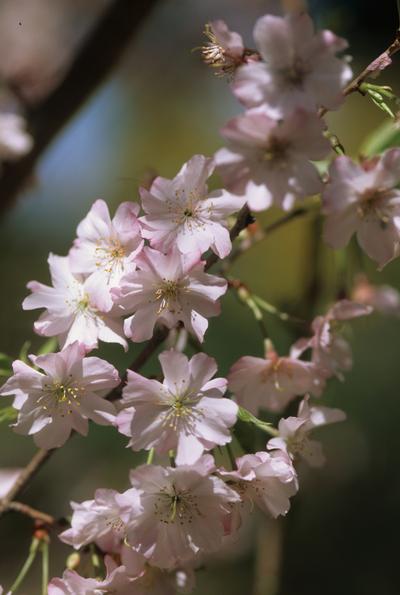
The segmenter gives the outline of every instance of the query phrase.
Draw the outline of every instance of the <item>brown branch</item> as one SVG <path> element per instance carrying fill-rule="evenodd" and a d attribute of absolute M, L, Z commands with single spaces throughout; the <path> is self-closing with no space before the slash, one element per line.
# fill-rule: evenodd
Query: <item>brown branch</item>
<path fill-rule="evenodd" d="M 38 510 L 30 506 L 19 502 L 13 501 L 8 504 L 8 510 L 17 512 L 29 517 L 33 519 L 40 524 L 52 526 L 57 524 L 58 522 L 55 518 L 48 514 Z"/>
<path fill-rule="evenodd" d="M 11 502 L 15 497 L 19 495 L 33 476 L 36 475 L 42 466 L 48 459 L 55 450 L 51 450 L 47 451 L 43 449 L 39 449 L 28 464 L 21 472 L 11 488 L 4 498 L 0 502 L 0 516 L 6 511 L 7 511 Z"/>
<path fill-rule="evenodd" d="M 170 330 L 163 326 L 156 329 L 152 337 L 130 366 L 129 369 L 133 371 L 138 371 L 148 360 L 168 336 L 169 331 Z M 126 382 L 126 373 L 120 385 L 114 389 L 110 393 L 106 398 L 111 401 L 118 400 L 121 396 L 122 390 Z"/>
<path fill-rule="evenodd" d="M 311 210 L 303 207 L 299 207 L 280 218 L 268 225 L 263 229 L 264 235 L 255 241 L 250 245 L 246 251 L 265 239 L 269 234 L 277 230 L 285 225 L 290 222 L 298 218 L 311 212 Z M 238 249 L 230 255 L 228 259 L 228 266 L 234 263 L 245 251 Z"/>
<path fill-rule="evenodd" d="M 133 0 L 115 0 L 105 12 L 78 51 L 62 81 L 48 97 L 37 106 L 27 110 L 28 125 L 33 135 L 35 144 L 31 152 L 17 162 L 5 164 L 0 180 L 0 213 L 5 211 L 12 203 L 18 193 L 29 178 L 36 162 L 50 142 L 65 124 L 104 79 L 118 60 L 131 38 L 158 0 L 137 1 Z"/>
<path fill-rule="evenodd" d="M 372 65 L 378 63 L 379 59 L 385 57 L 390 58 L 400 50 L 400 29 L 396 33 L 395 39 L 393 41 L 384 52 L 373 61 L 356 77 L 345 87 L 342 94 L 346 97 L 355 92 L 361 92 L 360 88 L 363 83 L 369 78 L 376 69 L 373 68 Z M 328 109 L 324 107 L 319 110 L 319 116 L 322 117 L 327 113 Z"/>

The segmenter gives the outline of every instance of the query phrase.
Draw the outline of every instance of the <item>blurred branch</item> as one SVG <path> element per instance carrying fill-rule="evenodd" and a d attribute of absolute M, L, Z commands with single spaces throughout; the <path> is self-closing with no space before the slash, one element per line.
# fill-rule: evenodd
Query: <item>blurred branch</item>
<path fill-rule="evenodd" d="M 393 55 L 400 51 L 400 28 L 398 28 L 394 39 L 387 49 L 374 60 L 356 77 L 344 88 L 343 95 L 347 96 L 355 92 L 361 92 L 360 86 L 366 81 L 366 79 L 389 66 Z M 319 110 L 319 116 L 322 117 L 327 113 L 328 109 L 324 107 Z M 398 4 L 399 6 L 400 0 L 398 0 Z"/>
<path fill-rule="evenodd" d="M 47 525 L 53 525 L 57 522 L 55 518 L 48 514 L 33 508 L 25 504 L 19 502 L 13 501 L 8 505 L 8 509 L 13 511 L 18 512 L 33 519 L 38 522 Z"/>
<path fill-rule="evenodd" d="M 131 0 L 116 0 L 105 11 L 77 52 L 64 78 L 50 95 L 37 106 L 25 109 L 29 128 L 33 135 L 35 143 L 31 152 L 17 162 L 5 164 L 0 179 L 0 215 L 10 206 L 31 175 L 36 162 L 49 143 L 109 73 L 120 57 L 128 43 L 158 0 L 139 1 Z"/>

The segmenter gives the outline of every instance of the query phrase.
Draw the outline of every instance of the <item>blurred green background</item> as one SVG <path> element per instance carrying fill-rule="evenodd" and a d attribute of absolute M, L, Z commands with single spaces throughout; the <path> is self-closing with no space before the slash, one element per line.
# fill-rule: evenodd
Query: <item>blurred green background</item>
<path fill-rule="evenodd" d="M 279 12 L 279 3 L 257 0 L 160 0 L 124 55 L 118 67 L 56 138 L 37 165 L 34 178 L 0 223 L 0 264 L 2 275 L 0 298 L 0 350 L 16 357 L 25 339 L 32 340 L 32 353 L 42 342 L 31 330 L 38 313 L 22 312 L 21 305 L 29 279 L 48 281 L 47 253 L 66 254 L 74 237 L 75 229 L 96 198 L 105 198 L 112 210 L 121 200 L 137 200 L 137 185 L 153 170 L 169 178 L 195 153 L 210 155 L 222 145 L 217 130 L 241 109 L 230 93 L 226 80 L 215 77 L 191 50 L 202 43 L 203 24 L 215 18 L 224 18 L 232 29 L 242 32 L 250 48 L 253 21 L 268 11 Z M 348 422 L 321 432 L 328 463 L 320 472 L 300 468 L 301 489 L 287 518 L 275 524 L 257 518 L 226 553 L 214 557 L 199 574 L 196 595 L 224 593 L 231 595 L 396 595 L 400 592 L 397 537 L 400 525 L 399 500 L 400 419 L 398 347 L 400 343 L 400 320 L 375 315 L 353 323 L 354 368 L 343 383 L 331 381 L 324 402 L 346 409 Z M 313 239 L 311 221 L 307 219 L 295 221 L 265 239 L 238 260 L 232 272 L 259 295 L 283 309 L 309 315 L 335 297 L 335 260 L 331 252 Z M 69 514 L 69 500 L 90 499 L 96 486 L 126 489 L 128 469 L 142 459 L 125 448 L 126 440 L 110 428 L 91 427 L 88 439 L 76 436 L 56 453 L 23 495 L 23 500 L 56 516 Z M 34 74 L 43 79 L 60 66 L 107 2 L 100 0 L 65 2 L 1 0 L 0 5 L 0 38 L 4 27 L 9 51 L 0 61 L 27 59 L 32 72 L 32 93 L 39 93 Z M 355 73 L 390 43 L 397 25 L 396 2 L 332 1 L 313 0 L 309 7 L 319 26 L 327 26 L 349 39 Z M 261 355 L 262 343 L 252 316 L 230 294 L 223 299 L 223 315 L 211 321 L 204 349 L 218 360 L 222 374 L 241 355 Z M 356 155 L 363 138 L 386 117 L 365 98 L 354 94 L 339 113 L 329 116 L 330 127 L 339 137 L 349 153 Z M 30 541 L 31 521 L 15 514 L 0 520 L 0 584 L 9 585 L 25 558 Z M 35 449 L 31 439 L 17 436 L 3 424 L 0 429 L 0 467 L 25 465 Z M 296 336 L 296 329 L 267 317 L 267 324 L 278 350 L 284 353 Z M 381 274 L 365 259 L 365 272 L 377 283 L 387 282 L 400 289 L 400 262 L 389 264 Z M 141 348 L 135 344 L 126 355 L 115 345 L 98 351 L 122 370 Z M 54 539 L 51 548 L 51 575 L 60 575 L 68 549 Z M 26 47 L 7 30 L 14 18 L 24 23 L 24 34 L 31 37 Z M 22 595 L 37 595 L 39 568 L 35 569 L 21 590 Z M 319 260 L 318 281 L 321 299 L 309 303 L 316 254 Z M 381 77 L 400 93 L 398 62 Z M 34 17 L 34 2 L 41 11 L 40 32 Z M 260 218 L 264 223 L 279 215 L 270 212 Z M 43 50 L 37 40 L 45 36 L 47 43 Z M 156 360 L 147 369 L 157 370 Z"/>

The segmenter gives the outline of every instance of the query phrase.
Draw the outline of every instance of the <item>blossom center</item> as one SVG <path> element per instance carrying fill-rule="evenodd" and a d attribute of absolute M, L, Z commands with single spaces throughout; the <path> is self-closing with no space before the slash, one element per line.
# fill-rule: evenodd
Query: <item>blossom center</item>
<path fill-rule="evenodd" d="M 272 138 L 268 144 L 264 149 L 262 155 L 262 160 L 268 162 L 284 161 L 287 154 L 288 144 L 276 138 Z"/>
<path fill-rule="evenodd" d="M 372 189 L 366 191 L 361 197 L 361 201 L 357 209 L 358 214 L 361 219 L 367 218 L 369 216 L 374 216 L 378 218 L 382 227 L 385 228 L 388 224 L 390 220 L 390 216 L 385 212 L 384 201 L 386 192 L 381 190 Z"/>
<path fill-rule="evenodd" d="M 160 285 L 155 289 L 154 293 L 155 299 L 159 302 L 158 315 L 164 310 L 170 308 L 171 302 L 175 301 L 178 297 L 180 290 L 180 286 L 177 281 L 169 280 L 164 279 Z"/>
<path fill-rule="evenodd" d="M 191 430 L 196 420 L 202 416 L 201 410 L 192 408 L 199 400 L 199 396 L 185 395 L 171 395 L 170 403 L 166 412 L 163 423 L 175 431 L 183 425 L 187 431 Z"/>
<path fill-rule="evenodd" d="M 101 269 L 105 272 L 110 274 L 119 268 L 123 269 L 123 260 L 126 256 L 126 252 L 120 241 L 117 239 L 109 239 L 108 243 L 101 243 L 95 248 L 96 267 Z"/>
<path fill-rule="evenodd" d="M 70 377 L 67 381 L 60 382 L 54 381 L 51 383 L 45 383 L 41 394 L 37 400 L 37 404 L 49 413 L 53 414 L 57 413 L 63 417 L 67 414 L 71 414 L 74 407 L 79 407 L 84 393 L 84 388 Z"/>
<path fill-rule="evenodd" d="M 180 525 L 191 524 L 194 518 L 202 516 L 196 497 L 189 490 L 181 491 L 177 490 L 175 486 L 162 487 L 155 500 L 154 505 L 154 513 L 161 523 L 168 524 L 176 523 Z"/>
<path fill-rule="evenodd" d="M 297 58 L 290 67 L 281 71 L 287 82 L 291 85 L 295 87 L 302 87 L 306 76 L 309 72 L 309 68 L 305 65 L 303 61 Z"/>

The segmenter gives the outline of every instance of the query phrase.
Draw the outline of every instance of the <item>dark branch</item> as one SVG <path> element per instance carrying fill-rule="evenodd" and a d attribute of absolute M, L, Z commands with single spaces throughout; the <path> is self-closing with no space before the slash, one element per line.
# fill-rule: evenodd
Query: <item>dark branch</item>
<path fill-rule="evenodd" d="M 62 81 L 48 97 L 36 107 L 27 110 L 28 125 L 34 137 L 35 145 L 30 153 L 17 162 L 5 164 L 0 181 L 0 212 L 4 212 L 12 203 L 18 193 L 29 178 L 36 162 L 44 150 L 59 131 L 109 73 L 120 57 L 127 44 L 158 0 L 139 1 L 131 0 L 115 0 L 105 12 L 78 51 Z"/>

